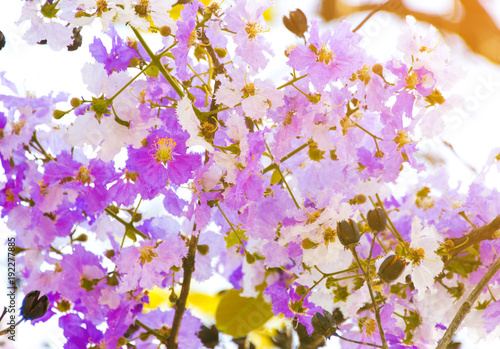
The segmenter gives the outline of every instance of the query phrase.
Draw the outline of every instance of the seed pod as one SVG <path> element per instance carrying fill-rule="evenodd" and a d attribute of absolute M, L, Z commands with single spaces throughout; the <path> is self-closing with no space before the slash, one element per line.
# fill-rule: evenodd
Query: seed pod
<path fill-rule="evenodd" d="M 351 219 L 347 220 L 349 221 L 344 220 L 337 223 L 337 235 L 341 243 L 347 248 L 352 247 L 358 243 L 360 239 L 360 235 L 358 226 L 356 222 Z"/>
<path fill-rule="evenodd" d="M 404 270 L 407 264 L 407 261 L 401 257 L 397 255 L 390 255 L 382 263 L 379 268 L 378 274 L 381 280 L 387 283 L 391 283 L 400 277 Z"/>
<path fill-rule="evenodd" d="M 39 299 L 40 291 L 36 290 L 29 292 L 25 297 L 21 309 L 21 314 L 25 320 L 32 320 L 37 319 L 43 316 L 47 312 L 49 305 L 48 297 L 45 295 L 40 298 Z"/>
<path fill-rule="evenodd" d="M 322 335 L 327 338 L 331 337 L 332 335 L 336 334 L 337 327 L 334 319 L 331 313 L 323 309 L 323 314 L 318 312 L 312 317 L 311 323 L 314 329 L 318 334 Z"/>
<path fill-rule="evenodd" d="M 304 13 L 299 9 L 294 10 L 296 11 L 290 11 L 289 17 L 283 16 L 283 22 L 286 28 L 293 33 L 299 37 L 304 37 L 304 33 L 306 32 L 308 27 L 307 23 L 307 19 Z"/>
<path fill-rule="evenodd" d="M 377 208 L 377 209 L 370 210 L 367 215 L 367 218 L 368 224 L 371 230 L 377 232 L 383 231 L 386 227 L 387 223 L 387 217 L 385 213 L 381 208 Z"/>

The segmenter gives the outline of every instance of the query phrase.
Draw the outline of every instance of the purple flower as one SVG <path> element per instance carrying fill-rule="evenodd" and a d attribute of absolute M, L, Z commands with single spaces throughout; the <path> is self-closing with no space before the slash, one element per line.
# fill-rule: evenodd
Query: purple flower
<path fill-rule="evenodd" d="M 133 57 L 139 57 L 136 51 L 132 48 L 126 45 L 116 31 L 113 25 L 111 25 L 108 34 L 112 40 L 112 48 L 109 55 L 106 48 L 100 39 L 94 38 L 93 43 L 89 45 L 89 49 L 96 62 L 103 63 L 107 73 L 109 75 L 114 71 L 119 72 L 127 69 L 130 61 Z"/>
<path fill-rule="evenodd" d="M 341 79 L 351 77 L 353 72 L 362 69 L 366 54 L 359 44 L 361 37 L 358 33 L 352 33 L 350 23 L 344 22 L 336 27 L 333 33 L 327 30 L 320 37 L 318 21 L 312 19 L 308 46 L 299 46 L 293 49 L 290 53 L 288 64 L 293 68 L 303 74 L 309 74 L 310 79 L 317 89 L 322 90 L 327 83 Z"/>
<path fill-rule="evenodd" d="M 182 258 L 187 252 L 187 248 L 183 240 L 176 236 L 169 236 L 161 242 L 153 240 L 142 241 L 138 247 L 132 246 L 122 249 L 120 254 L 116 260 L 117 269 L 121 276 L 122 283 L 118 287 L 119 292 L 123 292 L 140 288 L 147 289 L 151 289 L 156 285 L 161 284 L 163 277 L 168 274 L 171 266 L 182 266 Z"/>
<path fill-rule="evenodd" d="M 308 334 L 312 333 L 314 329 L 311 324 L 312 317 L 318 312 L 323 313 L 322 308 L 315 305 L 307 300 L 307 297 L 302 300 L 302 297 L 296 294 L 294 289 L 288 287 L 284 281 L 279 281 L 269 286 L 262 293 L 271 297 L 273 312 L 276 315 L 282 314 L 286 317 L 291 319 L 297 317 L 300 323 L 306 327 Z"/>
<path fill-rule="evenodd" d="M 144 185 L 145 195 L 151 198 L 157 194 L 170 182 L 176 185 L 180 185 L 186 183 L 191 177 L 192 172 L 201 164 L 201 157 L 197 154 L 188 154 L 185 142 L 188 137 L 186 133 L 177 128 L 169 128 L 168 132 L 163 129 L 155 131 L 148 136 L 146 140 L 147 145 L 137 149 L 129 147 L 129 157 L 127 161 L 127 169 L 130 171 L 135 171 L 139 176 Z"/>
<path fill-rule="evenodd" d="M 178 28 L 176 34 L 176 39 L 178 43 L 171 51 L 175 58 L 175 63 L 177 75 L 181 80 L 187 80 L 190 76 L 190 71 L 187 66 L 188 62 L 188 55 L 190 47 L 194 44 L 197 38 L 197 35 L 195 30 L 197 18 L 197 11 L 201 4 L 197 1 L 193 1 L 192 3 L 186 4 L 184 8 L 181 12 L 182 22 L 180 19 L 177 24 Z"/>

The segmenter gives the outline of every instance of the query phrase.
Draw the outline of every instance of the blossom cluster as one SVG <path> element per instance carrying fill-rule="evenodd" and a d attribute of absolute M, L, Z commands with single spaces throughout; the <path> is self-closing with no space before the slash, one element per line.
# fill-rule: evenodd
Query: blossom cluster
<path fill-rule="evenodd" d="M 380 62 L 362 47 L 362 35 L 352 31 L 352 24 L 344 20 L 325 30 L 318 19 L 309 21 L 296 11 L 293 18 L 304 29 L 283 53 L 272 50 L 272 36 L 263 16 L 272 1 L 201 2 L 196 0 L 181 5 L 165 0 L 46 0 L 26 1 L 20 21 L 32 24 L 23 38 L 32 45 L 44 40 L 52 50 L 64 50 L 74 41 L 74 27 L 101 24 L 103 34 L 75 52 L 88 49 L 94 59 L 81 69 L 89 95 L 79 98 L 64 90 L 47 96 L 19 96 L 14 84 L 0 74 L 1 82 L 13 92 L 0 97 L 0 208 L 8 228 L 15 232 L 23 291 L 39 290 L 52 304 L 39 322 L 56 316 L 67 340 L 63 348 L 117 348 L 130 343 L 139 348 L 156 348 L 169 340 L 182 307 L 178 306 L 188 278 L 204 283 L 215 275 L 227 280 L 242 298 L 263 299 L 283 321 L 304 327 L 308 335 L 314 335 L 314 315 L 336 313 L 336 333 L 354 340 L 397 348 L 434 346 L 443 335 L 467 289 L 472 289 L 496 258 L 497 240 L 486 240 L 457 254 L 451 239 L 492 221 L 500 212 L 500 192 L 482 186 L 486 168 L 465 193 L 448 187 L 446 168 L 436 169 L 425 162 L 418 141 L 439 136 L 444 130 L 443 115 L 453 108 L 451 87 L 456 76 L 449 51 L 436 29 L 422 30 L 410 17 L 390 60 Z M 498 329 L 500 277 L 495 277 L 473 313 L 475 330 L 482 336 Z M 177 334 L 178 348 L 201 348 L 208 344 L 200 333 L 211 325 L 190 310 L 184 311 Z M 359 229 L 359 242 L 346 249 L 339 237 L 341 222 L 352 220 Z M 273 58 L 284 53 L 290 76 L 270 79 L 263 73 Z M 169 307 L 148 308 L 154 286 L 169 290 Z M 389 223 L 380 232 L 372 229 L 366 214 L 374 208 L 386 215 Z M 387 257 L 403 269 L 391 283 L 378 270 Z M 391 190 L 409 172 L 419 173 L 417 184 L 406 184 L 405 194 L 395 195 Z M 154 52 L 147 43 L 151 37 L 161 38 L 162 47 Z M 343 349 L 359 345 L 341 340 Z M 194 274 L 185 266 L 194 258 Z M 110 48 L 104 45 L 102 38 L 112 39 Z M 372 283 L 377 304 L 372 304 Z"/>

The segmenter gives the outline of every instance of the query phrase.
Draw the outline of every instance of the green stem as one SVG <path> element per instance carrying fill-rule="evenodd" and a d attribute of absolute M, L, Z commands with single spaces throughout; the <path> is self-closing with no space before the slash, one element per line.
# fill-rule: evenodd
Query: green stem
<path fill-rule="evenodd" d="M 227 217 L 224 212 L 220 206 L 218 202 L 217 201 L 216 205 L 229 225 L 230 225 L 231 230 L 232 230 L 238 239 L 240 243 L 241 246 L 245 252 L 246 254 L 247 252 L 243 243 L 241 239 L 238 234 L 234 228 L 233 224 L 230 221 Z"/>
<path fill-rule="evenodd" d="M 308 74 L 304 74 L 306 75 L 303 75 L 297 78 L 298 77 L 295 77 L 290 81 L 278 87 L 277 88 L 277 89 L 281 89 L 287 86 L 292 85 L 293 85 L 293 83 L 302 79 L 308 76 Z"/>
<path fill-rule="evenodd" d="M 106 208 L 105 211 L 106 213 L 114 218 L 121 223 L 127 228 L 129 228 L 133 230 L 134 232 L 140 236 L 145 239 L 149 239 L 149 237 L 136 228 L 133 224 L 127 222 L 121 218 L 108 208 Z"/>
<path fill-rule="evenodd" d="M 393 231 L 392 231 L 395 237 L 403 246 L 406 249 L 404 242 L 404 240 L 395 227 L 390 218 L 378 194 L 378 192 L 376 195 L 377 201 L 380 206 L 383 210 L 387 217 L 387 220 L 392 228 L 393 228 Z"/>
<path fill-rule="evenodd" d="M 138 30 L 131 26 L 131 28 L 134 33 L 143 46 L 146 51 L 150 57 L 152 61 L 159 69 L 162 74 L 178 95 L 182 98 L 185 96 L 183 92 L 177 83 L 161 63 L 157 55 L 155 55 L 147 44 L 142 36 L 138 31 Z"/>
<path fill-rule="evenodd" d="M 308 146 L 313 142 L 311 141 L 308 142 L 300 146 L 285 156 L 280 159 L 280 163 L 282 163 L 289 159 L 291 157 L 299 152 Z M 262 174 L 264 174 L 268 172 L 273 169 L 275 169 L 277 165 L 274 163 L 265 168 L 264 170 L 263 168 Z"/>
<path fill-rule="evenodd" d="M 353 248 L 352 246 L 351 251 L 357 262 L 364 276 L 367 283 L 368 288 L 371 299 L 374 306 L 375 314 L 382 342 L 382 347 L 384 348 L 388 348 L 388 345 L 386 341 L 385 334 L 382 327 L 382 323 L 380 315 L 380 311 L 376 302 L 376 300 L 373 294 L 373 292 L 370 277 L 369 279 L 369 274 L 367 274 L 362 266 L 361 262 L 357 253 L 354 247 Z"/>
<path fill-rule="evenodd" d="M 152 334 L 159 340 L 163 343 L 167 343 L 167 337 L 162 335 L 155 330 L 150 328 L 139 320 L 135 319 L 135 324 L 141 327 L 147 331 L 147 332 Z"/>
<path fill-rule="evenodd" d="M 118 91 L 110 98 L 108 100 L 112 101 L 120 94 L 133 82 L 142 74 L 143 74 L 146 69 L 150 66 L 150 64 L 143 68 L 143 69 Z"/>
<path fill-rule="evenodd" d="M 278 165 L 276 165 L 276 170 L 279 172 L 282 179 L 288 191 L 296 206 L 299 210 L 301 209 L 288 184 L 283 174 Z"/>

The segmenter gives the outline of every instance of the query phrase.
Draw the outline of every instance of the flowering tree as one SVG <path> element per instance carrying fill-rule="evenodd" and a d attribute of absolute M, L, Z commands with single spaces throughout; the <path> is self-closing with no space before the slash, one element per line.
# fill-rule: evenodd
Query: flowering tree
<path fill-rule="evenodd" d="M 13 92 L 0 97 L 0 157 L 4 175 L 0 187 L 1 215 L 16 234 L 16 252 L 23 292 L 28 294 L 22 307 L 24 318 L 43 322 L 56 315 L 67 340 L 63 348 L 214 348 L 222 331 L 244 348 L 247 336 L 274 316 L 282 321 L 267 335 L 275 347 L 290 348 L 295 344 L 289 330 L 296 331 L 301 348 L 320 348 L 330 336 L 340 337 L 342 347 L 447 347 L 467 313 L 472 312 L 474 330 L 486 334 L 498 330 L 500 283 L 497 239 L 500 226 L 500 192 L 482 186 L 487 173 L 498 170 L 493 165 L 482 170 L 466 194 L 448 187 L 446 168 L 429 170 L 419 158 L 419 140 L 438 138 L 444 128 L 443 116 L 461 101 L 449 92 L 456 76 L 448 50 L 435 29 L 422 30 L 410 17 L 390 60 L 378 62 L 360 44 L 362 37 L 347 21 L 325 30 L 297 9 L 282 21 L 298 38 L 285 52 L 290 75 L 270 79 L 261 74 L 276 53 L 272 50 L 263 14 L 273 3 L 269 1 L 205 2 L 145 0 L 96 1 L 92 0 L 26 1 L 20 20 L 32 23 L 24 38 L 31 44 L 45 43 L 55 50 L 82 50 L 80 28 L 97 21 L 112 44 L 109 48 L 97 36 L 88 48 L 96 62 L 85 64 L 81 71 L 90 94 L 79 98 L 63 92 L 42 96 L 19 96 L 14 84 L 0 74 L 1 82 Z M 234 287 L 218 295 L 213 323 L 202 321 L 188 305 L 192 281 L 205 282 L 215 275 L 226 279 Z M 393 194 L 394 184 L 409 171 L 420 172 L 417 184 L 407 184 L 402 195 Z M 168 304 L 160 307 L 150 305 L 157 286 L 168 291 Z M 162 48 L 153 50 L 150 41 L 161 38 Z M 114 27 L 131 35 L 125 40 Z M 492 151 L 491 164 L 499 157 Z"/>

